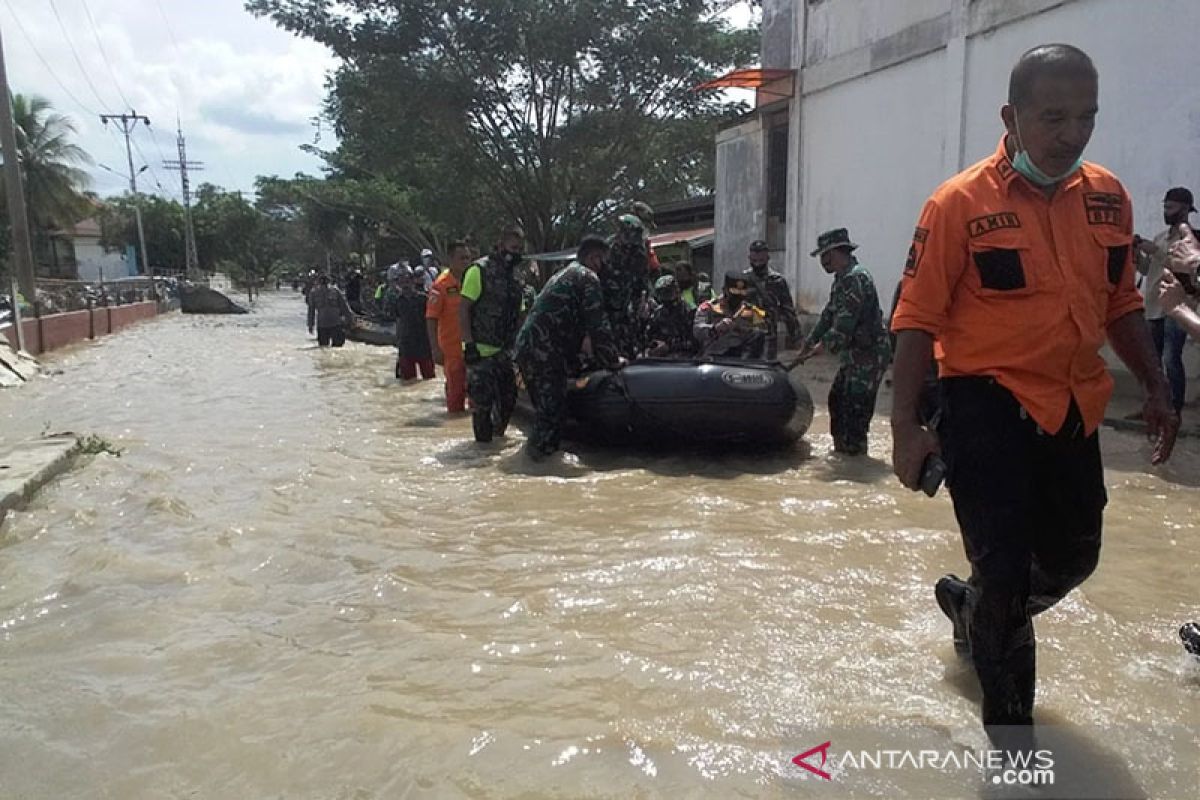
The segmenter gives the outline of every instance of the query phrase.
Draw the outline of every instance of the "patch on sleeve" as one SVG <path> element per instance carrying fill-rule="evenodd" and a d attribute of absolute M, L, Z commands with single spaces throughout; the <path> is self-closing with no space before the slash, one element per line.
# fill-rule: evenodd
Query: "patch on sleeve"
<path fill-rule="evenodd" d="M 917 227 L 914 232 L 912 244 L 911 243 L 904 271 L 905 275 L 910 277 L 915 276 L 923 255 L 924 248 L 928 233 L 928 229 Z"/>
<path fill-rule="evenodd" d="M 968 234 L 969 238 L 975 238 L 1000 229 L 1018 229 L 1022 227 L 1018 215 L 1014 212 L 1000 212 L 974 218 L 968 222 Z"/>
<path fill-rule="evenodd" d="M 1088 223 L 1092 225 L 1108 225 L 1121 228 L 1122 220 L 1123 197 L 1119 194 L 1099 192 L 1084 193 L 1083 197 Z"/>

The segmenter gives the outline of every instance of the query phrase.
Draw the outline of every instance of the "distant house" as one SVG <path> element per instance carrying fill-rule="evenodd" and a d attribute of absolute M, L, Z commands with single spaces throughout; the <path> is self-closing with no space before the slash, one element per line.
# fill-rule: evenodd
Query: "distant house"
<path fill-rule="evenodd" d="M 75 224 L 71 229 L 56 231 L 47 237 L 38 237 L 34 255 L 38 274 L 42 277 L 93 282 L 127 276 L 131 274 L 123 254 L 106 252 L 100 244 L 101 230 L 98 219 L 89 217 Z"/>

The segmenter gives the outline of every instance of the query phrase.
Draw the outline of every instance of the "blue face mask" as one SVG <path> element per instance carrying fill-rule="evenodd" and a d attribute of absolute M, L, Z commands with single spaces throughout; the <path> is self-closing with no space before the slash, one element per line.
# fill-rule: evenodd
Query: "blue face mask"
<path fill-rule="evenodd" d="M 1056 176 L 1049 175 L 1034 164 L 1026 149 L 1022 149 L 1011 161 L 1013 168 L 1026 179 L 1038 186 L 1045 187 L 1057 184 L 1065 179 L 1081 168 L 1083 160 L 1082 153 L 1069 168 L 1060 175 Z M 1019 118 L 1014 111 L 1014 121 L 1018 136 L 1020 138 Z"/>

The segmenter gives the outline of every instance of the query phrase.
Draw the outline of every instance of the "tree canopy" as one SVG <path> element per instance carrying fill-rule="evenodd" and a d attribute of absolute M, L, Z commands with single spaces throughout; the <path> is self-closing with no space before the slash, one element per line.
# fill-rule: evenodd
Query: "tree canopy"
<path fill-rule="evenodd" d="M 726 4 L 709 0 L 389 0 L 247 0 L 248 10 L 329 47 L 343 62 L 331 78 L 326 110 L 340 139 L 337 149 L 323 152 L 330 181 L 345 181 L 350 196 L 388 197 L 387 228 L 416 246 L 471 232 L 486 238 L 506 223 L 519 222 L 535 247 L 558 247 L 601 225 L 616 209 L 638 198 L 654 202 L 710 191 L 713 183 L 713 133 L 720 123 L 743 109 L 723 103 L 718 94 L 691 89 L 722 71 L 751 62 L 757 50 L 756 32 L 733 29 L 715 13 Z"/>

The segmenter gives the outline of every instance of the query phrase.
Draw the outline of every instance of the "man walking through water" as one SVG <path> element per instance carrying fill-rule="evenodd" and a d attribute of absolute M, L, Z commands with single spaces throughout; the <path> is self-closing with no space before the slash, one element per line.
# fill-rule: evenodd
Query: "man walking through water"
<path fill-rule="evenodd" d="M 462 340 L 459 318 L 461 283 L 471 252 L 464 241 L 454 241 L 447 247 L 448 267 L 434 282 L 428 296 L 425 316 L 429 339 L 432 345 L 434 362 L 442 365 L 445 379 L 445 393 L 448 412 L 457 413 L 465 411 L 467 366 L 463 360 Z"/>
<path fill-rule="evenodd" d="M 505 230 L 492 253 L 470 265 L 465 272 L 460 293 L 459 317 L 463 346 L 463 358 L 467 368 L 467 394 L 472 406 L 473 433 L 477 442 L 490 442 L 495 434 L 503 437 L 516 400 L 517 391 L 511 353 L 515 343 L 522 302 L 522 287 L 514 272 L 523 258 L 524 232 L 514 227 Z"/>
<path fill-rule="evenodd" d="M 891 345 L 883 323 L 881 310 L 873 278 L 852 253 L 858 247 L 850 239 L 847 229 L 837 228 L 821 234 L 811 255 L 818 258 L 826 272 L 835 276 L 830 298 L 816 326 L 804 341 L 800 357 L 803 361 L 823 350 L 839 355 L 841 362 L 829 394 L 828 407 L 835 452 L 853 456 L 867 455 L 868 436 L 879 387 L 891 357 Z"/>
<path fill-rule="evenodd" d="M 956 649 L 971 658 L 982 688 L 982 721 L 995 748 L 1012 753 L 1034 751 L 1035 638 L 1031 617 L 1051 607 L 1092 573 L 1099 557 L 1102 514 L 1106 499 L 1097 429 L 1114 384 L 1099 353 L 1106 338 L 1145 390 L 1144 416 L 1154 443 L 1150 461 L 1157 465 L 1169 458 L 1179 425 L 1144 319 L 1131 263 L 1132 205 L 1124 186 L 1105 168 L 1081 161 L 1097 115 L 1098 74 L 1089 56 L 1071 45 L 1050 44 L 1028 50 L 1014 66 L 1001 116 L 1006 130 L 994 154 L 947 181 L 927 200 L 918 222 L 892 327 L 897 333 L 892 420 L 894 472 L 909 489 L 919 488 L 924 467 L 939 453 L 948 468 L 948 485 L 972 570 L 969 582 L 947 574 L 935 587 L 936 600 L 953 625 Z M 917 402 L 936 339 L 943 397 L 942 418 L 936 432 L 921 427 Z"/>

